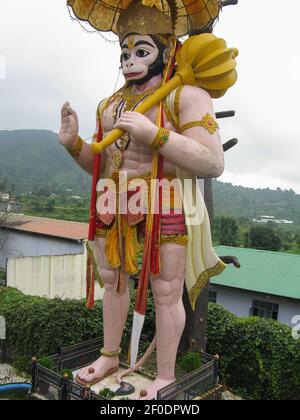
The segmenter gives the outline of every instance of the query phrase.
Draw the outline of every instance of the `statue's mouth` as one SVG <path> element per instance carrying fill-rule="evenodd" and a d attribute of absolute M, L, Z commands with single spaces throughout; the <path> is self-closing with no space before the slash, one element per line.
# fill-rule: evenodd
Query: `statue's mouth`
<path fill-rule="evenodd" d="M 126 79 L 129 78 L 136 78 L 144 74 L 142 73 L 144 72 L 141 72 L 137 73 L 130 73 L 124 74 L 124 76 Z"/>

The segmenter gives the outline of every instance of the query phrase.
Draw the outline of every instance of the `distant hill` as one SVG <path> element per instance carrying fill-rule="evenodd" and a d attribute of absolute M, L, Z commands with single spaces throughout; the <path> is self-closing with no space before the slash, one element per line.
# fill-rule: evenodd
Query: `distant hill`
<path fill-rule="evenodd" d="M 224 183 L 217 181 L 213 181 L 214 203 L 214 210 L 216 215 L 226 215 L 234 217 L 240 217 L 249 219 L 258 218 L 263 215 L 273 216 L 277 219 L 293 220 L 295 224 L 300 225 L 300 195 L 298 195 L 292 190 L 282 190 L 278 188 L 277 190 L 248 188 L 240 186 L 234 186 L 229 183 Z"/>
<path fill-rule="evenodd" d="M 10 192 L 13 184 L 15 192 L 29 192 L 36 188 L 47 187 L 54 192 L 72 188 L 74 194 L 86 197 L 90 194 L 91 178 L 81 170 L 58 142 L 57 134 L 50 131 L 40 130 L 19 130 L 17 131 L 0 131 L 0 189 L 6 177 Z M 300 196 L 291 190 L 287 191 L 266 189 L 257 189 L 234 186 L 232 184 L 213 181 L 215 215 L 225 215 L 250 219 L 266 215 L 272 216 L 276 218 L 293 220 L 296 224 L 300 225 Z"/>
<path fill-rule="evenodd" d="M 18 130 L 16 131 L 0 131 L 0 180 L 2 184 L 6 177 L 9 188 L 13 185 L 16 192 L 28 192 L 37 187 L 52 186 L 54 190 L 71 189 L 77 194 L 85 195 L 89 192 L 91 183 L 91 178 L 81 170 L 58 142 L 57 135 L 51 131 L 39 130 Z"/>

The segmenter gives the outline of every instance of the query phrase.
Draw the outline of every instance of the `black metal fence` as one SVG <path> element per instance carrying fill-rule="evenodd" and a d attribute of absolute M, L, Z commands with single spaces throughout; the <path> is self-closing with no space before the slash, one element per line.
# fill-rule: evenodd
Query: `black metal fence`
<path fill-rule="evenodd" d="M 36 359 L 33 359 L 32 370 L 32 385 L 31 394 L 36 394 L 49 400 L 104 400 L 106 399 L 96 394 L 88 387 L 84 387 L 69 379 L 66 375 L 64 376 L 56 372 L 61 372 L 66 369 L 73 371 L 86 366 L 99 357 L 101 347 L 103 346 L 103 338 L 98 338 L 86 342 L 60 349 L 59 354 L 50 357 L 53 363 L 53 372 L 40 365 Z"/>
<path fill-rule="evenodd" d="M 32 393 L 37 393 L 43 397 L 47 398 L 49 400 L 61 400 L 63 395 L 63 385 L 64 379 L 59 375 L 36 363 L 34 363 L 33 365 L 32 386 L 32 390 L 31 388 Z"/>
<path fill-rule="evenodd" d="M 68 376 L 62 376 L 40 365 L 37 362 L 33 364 L 31 395 L 33 399 L 36 396 L 49 400 L 104 400 L 106 399 L 96 394 L 88 387 L 86 388 L 68 379 Z"/>
<path fill-rule="evenodd" d="M 100 350 L 103 345 L 103 339 L 102 337 L 95 339 L 75 345 L 60 349 L 58 360 L 58 368 L 61 372 L 64 369 L 76 370 L 82 367 L 89 365 L 93 361 L 100 357 Z"/>
<path fill-rule="evenodd" d="M 218 358 L 209 355 L 205 353 L 201 353 L 202 367 L 186 375 L 179 380 L 162 389 L 158 392 L 157 399 L 160 400 L 192 400 L 204 393 L 218 384 L 219 378 L 219 372 L 218 374 L 219 367 Z"/>
<path fill-rule="evenodd" d="M 54 372 L 40 365 L 36 359 L 33 359 L 32 370 L 32 387 L 31 394 L 39 396 L 49 400 L 105 400 L 107 399 L 96 394 L 88 387 L 82 386 L 70 380 L 67 375 L 63 376 L 59 373 L 67 369 L 74 371 L 79 369 L 88 365 L 98 358 L 103 344 L 103 337 L 61 349 L 59 353 L 51 357 L 54 367 Z M 158 392 L 157 400 L 191 400 L 206 392 L 218 384 L 218 358 L 204 353 L 201 353 L 202 368 L 201 368 L 186 375 L 177 381 Z"/>

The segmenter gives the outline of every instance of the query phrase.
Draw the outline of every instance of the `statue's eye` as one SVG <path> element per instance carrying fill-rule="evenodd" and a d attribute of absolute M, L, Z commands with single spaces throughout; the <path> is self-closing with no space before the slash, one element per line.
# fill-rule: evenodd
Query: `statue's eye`
<path fill-rule="evenodd" d="M 130 56 L 130 54 L 126 52 L 124 52 L 123 54 L 122 52 L 121 59 L 122 61 L 126 61 L 129 60 Z"/>
<path fill-rule="evenodd" d="M 136 52 L 136 56 L 142 58 L 143 58 L 149 55 L 150 53 L 147 51 L 143 49 L 138 49 Z"/>

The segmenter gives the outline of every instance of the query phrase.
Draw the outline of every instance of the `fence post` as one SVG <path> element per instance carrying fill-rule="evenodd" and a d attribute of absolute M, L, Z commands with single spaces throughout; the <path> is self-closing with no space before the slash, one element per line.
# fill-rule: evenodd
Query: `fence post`
<path fill-rule="evenodd" d="M 62 356 L 62 350 L 63 349 L 59 348 L 59 353 L 58 366 L 58 370 L 60 373 L 63 369 Z"/>
<path fill-rule="evenodd" d="M 2 339 L 0 339 L 0 363 L 5 363 L 7 361 L 6 348 L 6 340 Z"/>
<path fill-rule="evenodd" d="M 91 400 L 91 389 L 89 384 L 88 383 L 85 387 L 83 397 L 84 400 Z"/>
<path fill-rule="evenodd" d="M 5 363 L 6 359 L 6 322 L 5 317 L 0 315 L 0 362 L 1 362 Z"/>
<path fill-rule="evenodd" d="M 67 373 L 66 372 L 63 376 L 62 381 L 61 398 L 61 400 L 68 400 L 69 398 L 69 377 Z"/>
<path fill-rule="evenodd" d="M 32 379 L 31 392 L 32 394 L 37 392 L 37 359 L 38 358 L 34 357 L 32 359 Z"/>
<path fill-rule="evenodd" d="M 217 384 L 219 384 L 220 366 L 220 362 L 219 364 L 220 358 L 218 354 L 217 354 L 213 357 L 215 357 L 214 364 L 214 382 Z"/>

